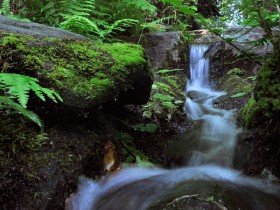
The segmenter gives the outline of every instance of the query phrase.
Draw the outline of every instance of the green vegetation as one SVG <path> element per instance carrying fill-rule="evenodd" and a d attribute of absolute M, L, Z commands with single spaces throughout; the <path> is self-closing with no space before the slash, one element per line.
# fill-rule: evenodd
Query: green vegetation
<path fill-rule="evenodd" d="M 261 123 L 269 121 L 271 119 L 277 120 L 280 113 L 280 91 L 279 64 L 279 60 L 272 60 L 265 64 L 258 73 L 256 81 L 256 85 L 254 91 L 254 95 L 256 102 L 256 108 L 254 116 L 254 119 L 258 119 L 258 122 Z"/>
<path fill-rule="evenodd" d="M 163 119 L 169 121 L 179 113 L 185 100 L 185 95 L 183 94 L 185 85 L 185 80 L 172 74 L 173 72 L 180 71 L 178 70 L 163 69 L 157 72 L 159 79 L 153 84 L 152 89 L 152 93 L 149 101 L 143 108 L 143 116 L 147 118 L 157 119 L 158 118 Z"/>
<path fill-rule="evenodd" d="M 0 144 L 4 145 L 5 151 L 14 155 L 20 151 L 26 151 L 38 149 L 47 137 L 44 133 L 37 134 L 36 130 L 31 127 L 28 124 L 25 119 L 28 119 L 32 121 L 38 125 L 43 132 L 43 125 L 38 115 L 31 111 L 26 109 L 30 94 L 31 89 L 35 94 L 35 95 L 45 102 L 45 98 L 44 94 L 49 98 L 55 102 L 57 102 L 56 99 L 62 100 L 59 94 L 54 91 L 47 88 L 42 87 L 38 84 L 38 80 L 34 78 L 18 74 L 0 73 L 0 124 L 1 130 Z"/>
<path fill-rule="evenodd" d="M 33 112 L 26 109 L 28 100 L 30 95 L 29 91 L 32 90 L 35 94 L 38 97 L 45 102 L 45 98 L 44 94 L 57 103 L 56 98 L 63 101 L 58 93 L 50 89 L 42 87 L 38 84 L 38 80 L 35 78 L 17 74 L 4 73 L 0 73 L 0 91 L 3 92 L 3 96 L 0 96 L 0 110 L 8 110 L 12 109 L 18 113 L 23 115 L 34 122 L 43 129 L 43 124 L 37 115 Z M 18 102 L 18 103 L 14 101 L 15 98 Z"/>
<path fill-rule="evenodd" d="M 128 165 L 132 163 L 138 165 L 138 166 L 147 167 L 153 166 L 153 164 L 149 162 L 149 158 L 141 151 L 136 147 L 133 137 L 127 133 L 123 132 L 118 132 L 117 134 L 118 138 L 122 144 L 122 149 L 121 153 L 122 153 L 125 164 L 129 164 Z"/>
<path fill-rule="evenodd" d="M 253 96 L 252 96 L 249 101 L 246 105 L 247 106 L 243 107 L 240 111 L 240 113 L 239 115 L 241 119 L 241 123 L 244 128 L 252 128 L 252 118 L 254 114 L 256 107 L 256 102 Z"/>
<path fill-rule="evenodd" d="M 223 88 L 223 90 L 227 92 L 233 98 L 241 97 L 245 96 L 253 91 L 254 87 L 254 83 L 251 78 L 252 77 L 247 77 L 244 70 L 237 68 L 235 68 L 231 70 L 227 72 L 227 73 L 221 80 L 221 84 L 220 84 Z"/>
<path fill-rule="evenodd" d="M 21 114 L 28 111 L 24 110 L 23 113 L 20 109 L 15 109 L 16 111 L 9 110 L 0 108 L 0 131 L 1 135 L 0 139 L 1 151 L 4 152 L 5 157 L 10 157 L 11 159 L 15 157 L 21 153 L 26 153 L 31 151 L 35 151 L 41 148 L 42 144 L 44 144 L 46 139 L 48 139 L 47 134 L 42 132 L 38 133 L 34 126 L 27 121 L 25 117 L 24 119 Z"/>
<path fill-rule="evenodd" d="M 24 63 L 18 63 L 14 65 L 9 64 L 6 70 L 11 71 L 16 71 L 23 74 L 34 74 L 40 79 L 47 79 L 49 82 L 48 86 L 53 87 L 58 90 L 71 89 L 76 96 L 91 99 L 96 99 L 96 103 L 106 100 L 108 94 L 117 95 L 118 83 L 124 79 L 129 73 L 132 66 L 138 66 L 144 69 L 146 65 L 146 61 L 143 54 L 143 49 L 139 46 L 131 44 L 124 44 L 120 43 L 108 44 L 96 43 L 89 40 L 84 42 L 70 43 L 66 40 L 62 41 L 57 39 L 50 39 L 46 38 L 43 42 L 48 43 L 41 46 L 29 46 L 28 44 L 33 38 L 25 35 L 7 35 L 3 35 L 0 44 L 4 53 L 1 55 L 4 59 L 11 55 L 13 49 L 14 56 L 22 56 L 25 58 Z M 25 65 L 25 69 L 18 68 Z M 18 58 L 20 62 L 23 59 Z M 124 80 L 123 85 L 126 84 Z"/>

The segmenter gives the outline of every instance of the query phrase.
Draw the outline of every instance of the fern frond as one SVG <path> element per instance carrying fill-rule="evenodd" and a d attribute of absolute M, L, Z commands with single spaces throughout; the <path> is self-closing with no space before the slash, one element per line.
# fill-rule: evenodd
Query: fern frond
<path fill-rule="evenodd" d="M 62 1 L 63 5 L 67 5 L 68 8 L 67 9 L 65 15 L 69 15 L 84 16 L 90 16 L 91 12 L 95 9 L 95 0 L 79 0 L 75 1 L 71 1 L 70 0 L 71 4 L 68 3 L 69 1 L 68 2 L 64 1 Z"/>
<path fill-rule="evenodd" d="M 3 15 L 7 15 L 10 14 L 11 9 L 10 0 L 3 0 L 2 5 L 2 11 Z"/>
<path fill-rule="evenodd" d="M 115 21 L 112 25 L 108 26 L 106 30 L 104 32 L 104 36 L 111 36 L 111 35 L 116 33 L 117 31 L 121 32 L 126 30 L 128 28 L 140 22 L 136 21 L 138 20 L 130 19 L 122 19 Z"/>
<path fill-rule="evenodd" d="M 123 0 L 122 2 L 128 5 L 130 5 L 140 9 L 143 11 L 151 12 L 152 13 L 156 12 L 157 8 L 154 5 L 150 4 L 150 2 L 146 0 L 139 0 L 135 1 L 127 0 Z"/>
<path fill-rule="evenodd" d="M 29 91 L 32 90 L 36 95 L 38 97 L 45 102 L 45 98 L 43 94 L 45 94 L 51 99 L 55 102 L 57 103 L 56 98 L 62 101 L 62 100 L 61 96 L 57 97 L 58 93 L 57 93 L 53 90 L 46 88 L 41 87 L 38 83 L 38 79 L 23 75 L 10 73 L 0 73 L 0 88 L 6 92 L 10 98 L 15 98 L 19 102 L 22 107 L 26 108 L 27 103 L 29 98 Z"/>
<path fill-rule="evenodd" d="M 43 130 L 44 125 L 43 124 L 38 115 L 33 112 L 28 110 L 21 105 L 15 102 L 11 99 L 5 96 L 0 96 L 0 109 L 12 109 L 16 111 L 17 113 L 21 114 L 27 118 L 31 120 L 35 123 Z"/>
<path fill-rule="evenodd" d="M 86 17 L 73 15 L 71 16 L 66 16 L 67 18 L 65 21 L 60 24 L 60 28 L 81 34 L 87 36 L 89 36 L 90 33 L 93 33 L 102 38 L 103 36 L 102 32 L 95 23 Z"/>

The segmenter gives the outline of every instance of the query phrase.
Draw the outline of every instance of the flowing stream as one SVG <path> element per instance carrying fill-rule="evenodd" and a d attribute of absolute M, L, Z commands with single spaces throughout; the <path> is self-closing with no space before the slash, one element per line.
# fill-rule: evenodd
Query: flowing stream
<path fill-rule="evenodd" d="M 138 167 L 122 169 L 114 175 L 103 177 L 100 181 L 95 181 L 83 178 L 80 183 L 78 191 L 70 200 L 70 207 L 66 210 L 139 210 L 152 209 L 156 210 L 165 209 L 235 209 L 280 210 L 280 192 L 279 187 L 258 179 L 250 178 L 243 176 L 241 172 L 231 169 L 232 162 L 236 139 L 239 131 L 234 122 L 234 112 L 217 108 L 214 105 L 216 99 L 226 93 L 213 90 L 209 81 L 209 61 L 205 54 L 208 49 L 208 45 L 192 45 L 190 51 L 190 63 L 191 77 L 187 84 L 186 91 L 188 96 L 185 105 L 185 111 L 188 118 L 194 125 L 193 129 L 196 133 L 195 138 L 192 139 L 192 147 L 186 148 L 186 153 L 190 154 L 187 159 L 186 166 L 178 169 L 167 170 L 158 168 L 142 168 Z M 208 206 L 201 206 L 202 204 L 198 199 L 193 203 L 192 197 L 201 198 L 210 198 L 215 199 L 215 202 L 208 202 Z M 214 207 L 209 204 L 215 204 Z"/>
<path fill-rule="evenodd" d="M 200 132 L 196 140 L 196 146 L 193 150 L 188 165 L 200 165 L 206 163 L 215 163 L 221 165 L 231 167 L 236 142 L 236 138 L 240 130 L 235 126 L 234 121 L 233 111 L 225 110 L 213 107 L 215 100 L 219 97 L 226 94 L 225 92 L 219 92 L 212 89 L 209 83 L 209 58 L 205 57 L 205 54 L 209 48 L 208 45 L 192 45 L 190 51 L 190 72 L 191 78 L 188 82 L 186 89 L 187 95 L 185 110 L 188 118 L 200 126 Z"/>

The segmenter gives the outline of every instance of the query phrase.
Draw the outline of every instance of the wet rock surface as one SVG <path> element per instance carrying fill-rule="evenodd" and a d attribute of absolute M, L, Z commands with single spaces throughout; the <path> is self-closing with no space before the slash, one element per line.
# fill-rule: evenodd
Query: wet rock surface
<path fill-rule="evenodd" d="M 188 50 L 187 43 L 182 40 L 182 36 L 181 32 L 176 31 L 172 32 L 158 33 L 160 32 L 150 33 L 146 34 L 143 38 L 142 44 L 145 49 L 145 52 L 152 67 L 152 69 L 158 70 L 159 69 L 184 69 L 188 68 Z"/>

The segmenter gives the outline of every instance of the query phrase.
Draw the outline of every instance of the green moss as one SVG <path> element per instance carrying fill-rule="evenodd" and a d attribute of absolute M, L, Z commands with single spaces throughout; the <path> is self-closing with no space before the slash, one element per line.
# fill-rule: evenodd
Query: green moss
<path fill-rule="evenodd" d="M 21 152 L 29 152 L 34 151 L 40 149 L 42 145 L 47 138 L 46 134 L 44 133 L 37 134 L 35 127 L 29 122 L 20 115 L 15 113 L 9 112 L 11 113 L 4 113 L 0 114 L 0 142 L 3 147 L 4 148 L 0 148 L 7 154 L 5 155 L 12 157 L 16 155 Z"/>
<path fill-rule="evenodd" d="M 111 55 L 115 62 L 115 65 L 111 67 L 111 72 L 113 73 L 117 73 L 120 71 L 127 71 L 127 68 L 133 65 L 137 64 L 142 65 L 146 63 L 144 56 L 143 49 L 141 46 L 132 44 L 115 43 L 113 44 L 108 44 L 100 45 L 100 49 L 104 51 L 105 51 Z M 126 66 L 122 65 L 126 63 Z"/>
<path fill-rule="evenodd" d="M 240 69 L 238 68 L 234 68 L 230 70 L 227 74 L 234 75 L 244 75 L 244 72 Z"/>
<path fill-rule="evenodd" d="M 28 65 L 33 65 L 35 64 L 40 66 L 44 66 L 44 63 L 38 56 L 34 55 L 27 55 L 26 57 L 25 64 Z"/>
<path fill-rule="evenodd" d="M 221 83 L 221 89 L 222 89 L 228 93 L 230 95 L 232 95 L 240 93 L 245 93 L 245 95 L 252 92 L 254 87 L 254 85 L 253 81 L 247 78 L 241 69 L 237 68 L 235 68 L 231 70 L 222 78 Z"/>
<path fill-rule="evenodd" d="M 246 128 L 251 128 L 252 124 L 252 121 L 254 113 L 256 109 L 256 102 L 253 96 L 252 96 L 246 105 L 240 110 L 240 114 L 241 122 L 242 126 Z"/>
<path fill-rule="evenodd" d="M 12 54 L 19 57 L 13 60 L 18 60 L 18 64 L 12 64 L 11 70 L 18 73 L 27 74 L 26 70 L 36 70 L 31 74 L 36 74 L 39 79 L 44 79 L 44 81 L 50 81 L 48 85 L 57 89 L 71 90 L 77 97 L 84 97 L 88 99 L 93 99 L 98 103 L 106 101 L 106 92 L 117 95 L 120 81 L 125 85 L 125 79 L 130 72 L 133 71 L 133 67 L 139 69 L 147 65 L 144 55 L 142 47 L 137 45 L 121 43 L 107 44 L 98 43 L 90 41 L 72 41 L 49 38 L 40 38 L 40 42 L 30 36 L 23 35 L 3 34 L 1 38 L 0 47 L 5 52 L 10 52 L 6 55 L 0 55 L 7 61 Z M 11 47 L 18 50 L 11 52 Z"/>
<path fill-rule="evenodd" d="M 273 118 L 278 118 L 276 117 L 280 115 L 280 92 L 279 61 L 274 59 L 272 59 L 265 65 L 264 65 L 258 73 L 257 78 L 257 82 L 254 91 L 254 96 L 256 100 L 257 105 L 256 106 L 255 118 L 260 122 L 258 123 L 263 123 Z"/>

